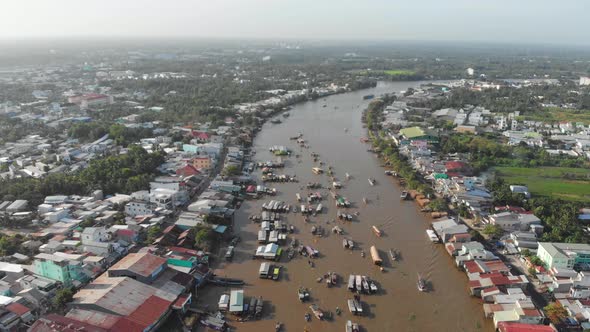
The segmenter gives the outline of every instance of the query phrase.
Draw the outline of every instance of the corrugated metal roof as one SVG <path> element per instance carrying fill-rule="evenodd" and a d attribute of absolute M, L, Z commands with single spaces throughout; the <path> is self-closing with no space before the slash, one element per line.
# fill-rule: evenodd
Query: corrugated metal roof
<path fill-rule="evenodd" d="M 153 324 L 158 321 L 161 317 L 167 313 L 172 303 L 171 301 L 167 301 L 159 297 L 155 296 L 151 296 L 142 304 L 127 317 L 129 319 L 145 326 L 149 326 Z"/>
<path fill-rule="evenodd" d="M 86 310 L 74 308 L 67 313 L 65 317 L 69 318 L 98 327 L 105 329 L 110 329 L 122 318 L 119 316 L 105 313 L 93 310 Z"/>
<path fill-rule="evenodd" d="M 147 253 L 130 253 L 109 269 L 110 270 L 128 270 L 134 273 L 145 277 L 149 277 L 155 270 L 166 263 L 166 259 L 164 258 Z"/>

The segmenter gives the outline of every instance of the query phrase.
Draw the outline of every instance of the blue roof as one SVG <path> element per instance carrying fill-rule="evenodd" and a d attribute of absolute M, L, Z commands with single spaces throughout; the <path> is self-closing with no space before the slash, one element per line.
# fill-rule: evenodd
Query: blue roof
<path fill-rule="evenodd" d="M 216 225 L 218 226 L 214 227 L 214 231 L 221 234 L 225 233 L 225 232 L 227 228 L 227 226 L 221 225 Z"/>

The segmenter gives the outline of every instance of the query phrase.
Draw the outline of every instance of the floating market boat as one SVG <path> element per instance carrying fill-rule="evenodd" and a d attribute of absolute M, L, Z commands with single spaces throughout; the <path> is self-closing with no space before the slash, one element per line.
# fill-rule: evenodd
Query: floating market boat
<path fill-rule="evenodd" d="M 324 314 L 322 310 L 315 304 L 311 305 L 309 307 L 312 312 L 317 319 L 321 320 L 324 318 Z"/>
<path fill-rule="evenodd" d="M 422 292 L 426 292 L 427 291 L 426 280 L 419 275 L 421 274 L 418 274 L 418 278 L 417 285 L 418 290 Z"/>
<path fill-rule="evenodd" d="M 304 302 L 308 300 L 310 296 L 309 291 L 306 289 L 308 288 L 300 287 L 298 290 L 298 297 L 301 302 Z"/>
<path fill-rule="evenodd" d="M 372 228 L 372 230 L 376 236 L 380 237 L 382 236 L 382 232 L 377 226 L 373 225 Z"/>

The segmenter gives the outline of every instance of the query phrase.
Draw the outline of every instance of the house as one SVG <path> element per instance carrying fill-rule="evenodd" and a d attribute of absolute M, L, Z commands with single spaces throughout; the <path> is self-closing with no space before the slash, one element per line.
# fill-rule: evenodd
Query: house
<path fill-rule="evenodd" d="M 109 242 L 112 235 L 108 233 L 105 227 L 86 227 L 81 234 L 81 238 L 84 252 L 88 252 L 97 255 L 102 256 L 106 256 L 110 255 L 113 251 L 113 244 Z"/>
<path fill-rule="evenodd" d="M 201 173 L 197 167 L 196 167 L 192 164 L 187 164 L 177 169 L 175 173 L 176 173 L 176 175 L 187 177 L 187 176 L 198 175 Z"/>
<path fill-rule="evenodd" d="M 590 264 L 590 245 L 579 243 L 559 243 L 539 242 L 537 253 L 537 256 L 544 262 L 546 269 L 551 269 L 555 267 L 560 268 L 572 269 L 576 266 L 583 264 Z"/>
<path fill-rule="evenodd" d="M 493 287 L 499 288 L 500 290 L 510 288 L 521 288 L 525 287 L 529 282 L 525 275 L 520 275 L 516 276 L 512 275 L 504 275 L 501 273 L 484 273 L 476 275 L 469 275 L 469 288 L 472 295 L 480 297 L 483 290 Z"/>
<path fill-rule="evenodd" d="M 192 166 L 199 170 L 207 170 L 211 168 L 213 163 L 212 158 L 208 156 L 198 156 L 191 159 Z"/>
<path fill-rule="evenodd" d="M 62 283 L 67 286 L 76 285 L 87 281 L 88 277 L 83 270 L 83 263 L 81 259 L 72 259 L 54 254 L 49 254 L 41 253 L 36 255 L 33 264 L 36 273 L 42 276 Z"/>
<path fill-rule="evenodd" d="M 151 284 L 166 268 L 166 259 L 158 256 L 147 253 L 130 253 L 114 265 L 108 270 L 108 277 L 129 277 L 147 284 Z"/>
<path fill-rule="evenodd" d="M 531 225 L 535 224 L 539 225 L 541 224 L 541 220 L 533 214 L 524 214 L 509 212 L 501 212 L 501 213 L 490 215 L 484 218 L 484 221 L 490 224 L 500 226 L 503 230 L 508 231 L 516 231 L 514 230 L 525 231 L 531 229 Z"/>
<path fill-rule="evenodd" d="M 511 310 L 495 312 L 493 317 L 494 325 L 497 327 L 500 322 L 513 322 L 527 324 L 531 324 L 535 325 L 542 324 L 544 317 L 541 312 L 537 309 L 533 308 L 520 308 L 518 306 Z"/>
<path fill-rule="evenodd" d="M 143 215 L 150 215 L 155 214 L 156 207 L 157 207 L 155 203 L 149 202 L 147 201 L 133 200 L 125 204 L 125 215 L 132 217 Z"/>

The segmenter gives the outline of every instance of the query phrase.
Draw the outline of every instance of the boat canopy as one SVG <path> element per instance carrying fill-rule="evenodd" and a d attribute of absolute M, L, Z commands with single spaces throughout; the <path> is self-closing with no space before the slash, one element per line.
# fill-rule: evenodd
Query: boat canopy
<path fill-rule="evenodd" d="M 370 249 L 371 256 L 373 261 L 375 265 L 380 265 L 382 264 L 382 260 L 376 247 L 375 246 L 371 246 Z"/>
<path fill-rule="evenodd" d="M 242 290 L 233 290 L 232 292 L 231 290 L 230 300 L 230 304 L 229 311 L 232 312 L 241 312 L 243 311 L 244 291 Z"/>

